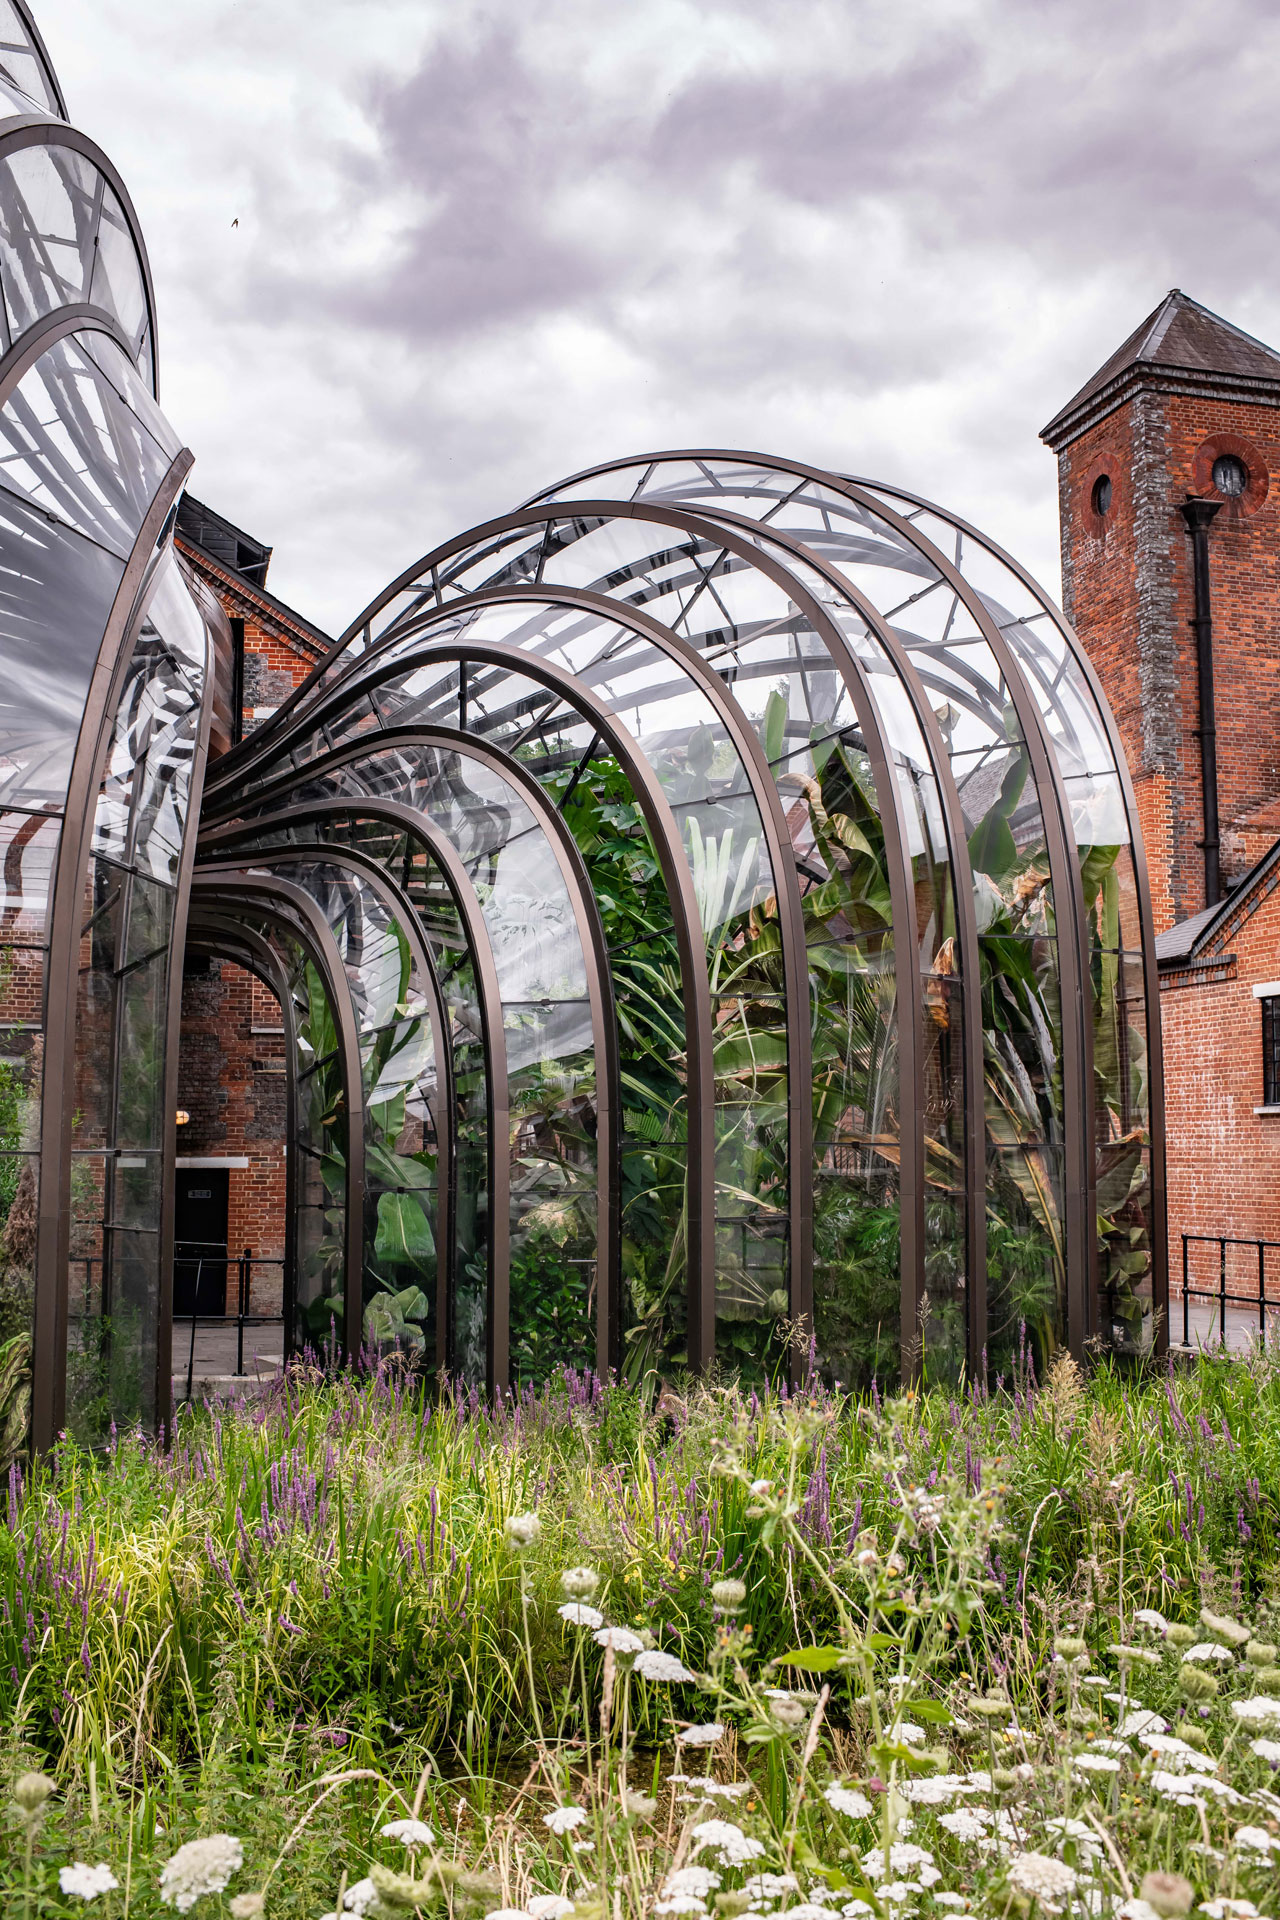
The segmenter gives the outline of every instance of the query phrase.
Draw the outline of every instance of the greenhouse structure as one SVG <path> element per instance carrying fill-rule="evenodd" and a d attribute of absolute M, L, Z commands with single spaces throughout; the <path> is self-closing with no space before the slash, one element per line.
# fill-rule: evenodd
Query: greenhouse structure
<path fill-rule="evenodd" d="M 759 454 L 685 449 L 595 467 L 431 551 L 386 588 L 280 710 L 235 745 L 227 622 L 174 552 L 175 511 L 192 461 L 157 406 L 154 306 L 144 247 L 126 191 L 104 153 L 69 126 L 56 80 L 21 0 L 0 0 L 0 282 L 3 288 L 0 665 L 3 860 L 0 1305 L 8 1447 L 169 1418 L 176 1067 L 184 953 L 232 958 L 279 996 L 289 1045 L 287 1344 L 334 1362 L 405 1344 L 429 1367 L 495 1391 L 569 1364 L 633 1379 L 714 1368 L 742 1380 L 988 1379 L 1061 1346 L 1139 1354 L 1160 1344 L 1165 1293 L 1158 1015 L 1150 908 L 1129 780 L 1101 692 L 1072 630 L 1020 567 L 969 525 L 903 490 Z"/>

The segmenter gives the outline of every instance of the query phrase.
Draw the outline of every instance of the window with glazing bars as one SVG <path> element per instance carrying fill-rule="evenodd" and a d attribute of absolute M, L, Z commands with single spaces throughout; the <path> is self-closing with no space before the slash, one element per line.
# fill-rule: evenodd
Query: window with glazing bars
<path fill-rule="evenodd" d="M 1264 1106 L 1280 1106 L 1280 996 L 1262 998 L 1263 1102 Z"/>

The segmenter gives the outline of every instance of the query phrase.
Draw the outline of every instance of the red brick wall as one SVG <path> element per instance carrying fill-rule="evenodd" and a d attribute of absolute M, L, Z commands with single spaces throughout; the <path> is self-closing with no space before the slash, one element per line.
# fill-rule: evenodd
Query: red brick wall
<path fill-rule="evenodd" d="M 1224 501 L 1208 533 L 1213 616 L 1221 858 L 1224 881 L 1239 878 L 1280 833 L 1275 807 L 1280 793 L 1280 406 L 1145 389 L 1090 429 L 1058 455 L 1065 601 L 1113 705 L 1133 774 L 1150 869 L 1158 932 L 1205 905 L 1201 768 L 1190 539 L 1179 509 L 1189 495 L 1218 498 L 1211 479 L 1213 456 L 1229 451 L 1244 459 L 1252 481 L 1245 499 Z M 1114 486 L 1110 510 L 1101 518 L 1090 505 L 1095 480 L 1105 471 Z"/>
<path fill-rule="evenodd" d="M 1280 1241 L 1280 1114 L 1259 1115 L 1253 1110 L 1262 1103 L 1261 1011 L 1251 987 L 1280 979 L 1280 888 L 1278 884 L 1229 937 L 1213 964 L 1165 975 L 1161 993 L 1168 1142 L 1168 1206 L 1171 1282 L 1176 1290 L 1181 1278 L 1181 1237 L 1184 1232 Z M 1240 1248 L 1230 1251 L 1230 1278 L 1257 1289 L 1256 1256 Z M 1217 1249 L 1202 1248 L 1194 1255 L 1199 1282 L 1217 1284 Z M 1268 1254 L 1269 1297 L 1280 1303 L 1280 1253 Z"/>
<path fill-rule="evenodd" d="M 286 1066 L 279 1003 L 255 978 L 229 962 L 212 960 L 207 969 L 193 961 L 184 979 L 178 1105 L 190 1118 L 178 1130 L 178 1157 L 248 1158 L 249 1167 L 229 1169 L 228 1249 L 234 1256 L 249 1247 L 256 1257 L 275 1260 L 283 1257 L 285 1229 Z M 252 1311 L 271 1313 L 279 1310 L 281 1269 L 272 1265 L 254 1271 Z"/>

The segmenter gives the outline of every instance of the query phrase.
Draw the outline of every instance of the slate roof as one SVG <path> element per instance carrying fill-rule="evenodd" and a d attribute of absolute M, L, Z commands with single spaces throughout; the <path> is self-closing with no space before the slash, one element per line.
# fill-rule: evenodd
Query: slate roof
<path fill-rule="evenodd" d="M 1117 404 L 1125 393 L 1145 376 L 1164 375 L 1178 384 L 1208 374 L 1256 395 L 1260 385 L 1270 389 L 1280 403 L 1280 353 L 1174 288 L 1041 431 L 1040 437 L 1056 449 Z"/>
<path fill-rule="evenodd" d="M 1277 840 L 1220 902 L 1205 908 L 1156 936 L 1155 945 L 1158 965 L 1162 968 L 1186 965 L 1213 958 L 1280 882 L 1280 840 Z"/>

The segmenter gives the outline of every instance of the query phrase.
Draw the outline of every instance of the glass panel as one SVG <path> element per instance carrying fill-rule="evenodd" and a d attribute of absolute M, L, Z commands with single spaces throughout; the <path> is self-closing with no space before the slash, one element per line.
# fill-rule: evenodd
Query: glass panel
<path fill-rule="evenodd" d="M 21 111 L 41 113 L 60 118 L 56 97 L 44 64 L 35 50 L 26 26 L 11 0 L 0 0 L 0 72 L 25 99 Z"/>

